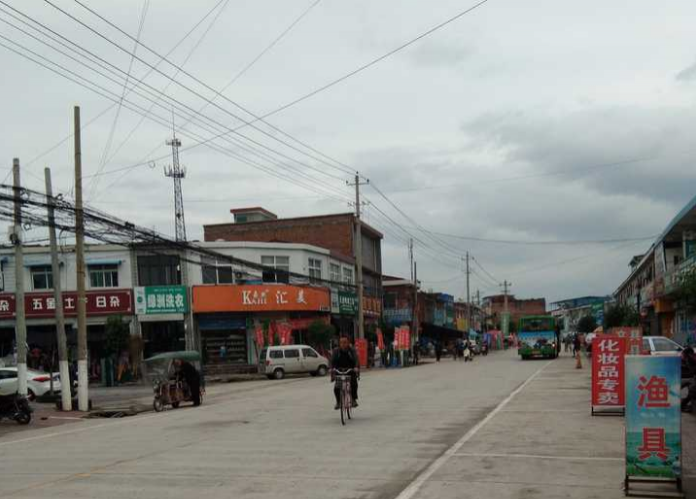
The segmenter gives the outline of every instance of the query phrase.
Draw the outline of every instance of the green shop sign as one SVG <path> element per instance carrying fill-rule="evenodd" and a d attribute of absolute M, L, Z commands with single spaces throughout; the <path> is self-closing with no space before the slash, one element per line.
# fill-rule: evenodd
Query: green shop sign
<path fill-rule="evenodd" d="M 358 302 L 356 294 L 351 292 L 339 291 L 338 296 L 339 314 L 353 315 L 357 314 L 358 310 Z"/>
<path fill-rule="evenodd" d="M 142 315 L 159 314 L 188 313 L 188 306 L 187 291 L 185 286 L 147 286 L 134 288 L 136 314 Z"/>

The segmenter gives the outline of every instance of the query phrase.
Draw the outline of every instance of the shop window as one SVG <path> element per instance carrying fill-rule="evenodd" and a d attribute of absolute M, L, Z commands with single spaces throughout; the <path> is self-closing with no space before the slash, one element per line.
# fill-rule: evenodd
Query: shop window
<path fill-rule="evenodd" d="M 139 284 L 142 286 L 165 285 L 177 285 L 181 284 L 181 271 L 179 257 L 175 255 L 155 255 L 153 256 L 138 256 L 137 260 L 138 264 L 138 270 Z"/>
<path fill-rule="evenodd" d="M 53 284 L 52 267 L 47 265 L 45 266 L 37 266 L 31 267 L 32 290 L 45 290 L 53 288 Z"/>
<path fill-rule="evenodd" d="M 344 267 L 343 270 L 343 281 L 348 284 L 352 284 L 353 282 L 353 269 Z"/>
<path fill-rule="evenodd" d="M 289 264 L 289 257 L 285 256 L 273 256 L 265 255 L 261 257 L 262 265 L 269 268 L 269 270 L 263 270 L 263 281 L 267 283 L 289 283 L 289 273 L 290 269 Z"/>
<path fill-rule="evenodd" d="M 311 281 L 322 280 L 322 261 L 319 259 L 309 258 L 309 263 L 308 267 L 309 275 Z"/>
<path fill-rule="evenodd" d="M 210 261 L 203 264 L 202 270 L 203 284 L 234 284 L 234 272 L 232 266 L 228 264 L 221 264 L 216 261 Z"/>
<path fill-rule="evenodd" d="M 118 275 L 118 266 L 113 264 L 109 265 L 88 265 L 88 268 L 90 283 L 91 288 L 115 288 L 119 286 Z"/>
<path fill-rule="evenodd" d="M 330 266 L 330 280 L 334 282 L 341 282 L 341 270 L 340 265 L 331 263 Z"/>

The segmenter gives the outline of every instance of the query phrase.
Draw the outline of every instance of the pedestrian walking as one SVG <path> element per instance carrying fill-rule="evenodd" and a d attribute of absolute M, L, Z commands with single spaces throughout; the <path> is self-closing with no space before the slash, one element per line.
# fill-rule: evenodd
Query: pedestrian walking
<path fill-rule="evenodd" d="M 438 340 L 436 340 L 435 345 L 436 362 L 440 362 L 442 354 L 442 346 L 440 341 Z"/>

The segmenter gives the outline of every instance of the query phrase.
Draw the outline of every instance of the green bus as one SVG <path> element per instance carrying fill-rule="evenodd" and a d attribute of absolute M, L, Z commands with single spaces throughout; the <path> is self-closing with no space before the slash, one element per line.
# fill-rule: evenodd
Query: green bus
<path fill-rule="evenodd" d="M 557 357 L 558 353 L 557 345 L 558 339 L 556 335 L 556 319 L 552 316 L 528 316 L 520 318 L 518 328 L 518 353 L 524 361 L 534 357 L 550 358 L 552 359 Z"/>

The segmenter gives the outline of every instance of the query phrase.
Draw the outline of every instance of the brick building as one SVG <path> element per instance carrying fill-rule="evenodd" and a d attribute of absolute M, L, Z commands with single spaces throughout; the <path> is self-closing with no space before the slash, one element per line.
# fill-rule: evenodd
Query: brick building
<path fill-rule="evenodd" d="M 512 295 L 508 295 L 508 309 L 511 319 L 511 328 L 515 330 L 519 318 L 531 315 L 546 315 L 546 298 L 517 299 Z M 489 326 L 494 329 L 500 329 L 501 325 L 501 315 L 504 311 L 505 295 L 502 294 L 485 297 L 483 300 L 483 306 L 486 312 L 487 320 Z"/>
<path fill-rule="evenodd" d="M 229 210 L 234 217 L 232 222 L 204 225 L 204 240 L 208 242 L 219 241 L 238 241 L 302 243 L 327 249 L 339 259 L 354 261 L 356 225 L 355 214 L 349 213 L 290 218 L 283 219 L 260 207 Z M 382 313 L 382 278 L 381 241 L 384 235 L 362 221 L 362 243 L 364 298 L 363 306 L 366 323 L 377 323 Z M 345 277 L 329 268 L 329 279 L 339 281 Z"/>

